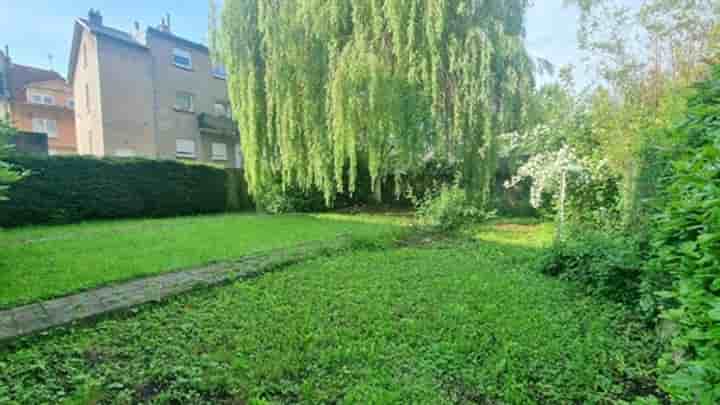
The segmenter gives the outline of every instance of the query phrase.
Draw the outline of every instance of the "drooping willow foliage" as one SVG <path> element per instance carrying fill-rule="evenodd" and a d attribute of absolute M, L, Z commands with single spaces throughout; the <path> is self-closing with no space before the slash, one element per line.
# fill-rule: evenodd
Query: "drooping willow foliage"
<path fill-rule="evenodd" d="M 225 0 L 219 19 L 211 12 L 212 49 L 227 68 L 231 103 L 240 128 L 249 190 L 260 194 L 265 186 L 279 177 L 284 186 L 316 187 L 323 191 L 329 205 L 337 192 L 355 192 L 359 164 L 368 164 L 374 192 L 380 197 L 382 182 L 391 176 L 397 180 L 432 155 L 461 163 L 463 185 L 479 204 L 487 203 L 493 179 L 497 134 L 513 130 L 523 122 L 525 97 L 533 85 L 533 63 L 524 45 L 524 16 L 529 0 Z"/>

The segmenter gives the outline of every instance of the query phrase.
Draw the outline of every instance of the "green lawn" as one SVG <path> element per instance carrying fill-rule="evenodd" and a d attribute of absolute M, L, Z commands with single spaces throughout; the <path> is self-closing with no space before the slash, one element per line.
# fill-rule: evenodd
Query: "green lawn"
<path fill-rule="evenodd" d="M 20 340 L 0 351 L 0 398 L 21 403 L 56 403 L 70 398 L 79 403 L 269 403 L 350 403 L 384 404 L 503 403 L 509 404 L 556 403 L 609 403 L 618 399 L 628 399 L 653 390 L 652 374 L 654 355 L 640 329 L 623 321 L 622 309 L 587 298 L 560 280 L 547 278 L 531 270 L 532 259 L 553 234 L 548 225 L 497 225 L 465 233 L 459 240 L 420 241 L 406 248 L 353 252 L 333 258 L 320 258 L 245 282 L 185 295 L 165 304 L 146 307 L 132 316 L 108 318 L 94 326 L 54 331 L 47 336 Z"/>
<path fill-rule="evenodd" d="M 347 216 L 334 214 L 315 215 L 262 216 L 252 215 L 227 215 L 148 220 L 131 220 L 82 224 L 78 225 L 28 228 L 0 231 L 0 308 L 7 307 L 74 292 L 112 282 L 165 272 L 218 260 L 231 259 L 254 252 L 290 246 L 304 241 L 329 240 L 343 234 L 371 237 L 397 228 L 404 222 L 397 217 L 370 215 Z"/>

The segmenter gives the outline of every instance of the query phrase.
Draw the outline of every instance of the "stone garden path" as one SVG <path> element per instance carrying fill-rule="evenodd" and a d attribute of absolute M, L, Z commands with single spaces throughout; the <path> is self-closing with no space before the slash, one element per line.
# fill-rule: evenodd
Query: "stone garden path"
<path fill-rule="evenodd" d="M 247 256 L 232 262 L 217 263 L 202 267 L 145 278 L 88 291 L 60 298 L 31 304 L 0 312 L 0 342 L 78 321 L 94 318 L 108 313 L 127 309 L 150 302 L 156 302 L 198 288 L 219 285 L 242 279 L 251 278 L 289 264 L 297 263 L 327 252 L 341 249 L 346 238 L 340 237 L 331 243 L 311 242 L 285 249 L 280 249 Z"/>

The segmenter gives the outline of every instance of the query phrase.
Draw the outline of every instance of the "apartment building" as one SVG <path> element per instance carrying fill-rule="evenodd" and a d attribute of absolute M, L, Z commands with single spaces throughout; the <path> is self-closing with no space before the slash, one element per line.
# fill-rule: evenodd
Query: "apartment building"
<path fill-rule="evenodd" d="M 21 133 L 29 132 L 46 134 L 48 139 L 48 154 L 76 154 L 74 104 L 72 91 L 62 76 L 54 71 L 16 64 L 12 62 L 7 53 L 0 52 L 0 118 L 9 120 Z"/>
<path fill-rule="evenodd" d="M 207 47 L 172 34 L 169 17 L 157 28 L 149 27 L 143 31 L 136 22 L 133 32 L 125 32 L 105 26 L 100 12 L 91 10 L 87 17 L 76 20 L 68 77 L 74 92 L 77 105 L 75 112 L 79 153 L 100 156 L 130 157 L 135 156 L 163 159 L 186 159 L 213 163 L 229 167 L 240 167 L 242 163 L 237 127 L 231 117 L 224 69 L 212 65 Z"/>

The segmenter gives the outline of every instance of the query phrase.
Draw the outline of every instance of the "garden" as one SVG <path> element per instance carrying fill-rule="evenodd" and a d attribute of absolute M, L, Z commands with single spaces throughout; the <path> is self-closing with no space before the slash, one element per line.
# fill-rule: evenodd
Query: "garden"
<path fill-rule="evenodd" d="M 81 157 L 26 157 L 0 148 L 0 294 L 0 320 L 24 305 L 210 266 L 222 268 L 239 259 L 293 249 L 308 243 L 324 247 L 314 254 L 219 283 L 0 342 L 0 403 L 153 404 L 399 403 L 564 404 L 720 404 L 720 9 L 713 0 L 647 0 L 634 9 L 612 0 L 564 2 L 579 13 L 578 43 L 594 82 L 584 87 L 575 81 L 579 66 L 557 66 L 530 54 L 525 43 L 527 0 L 477 2 L 463 0 L 294 2 L 228 0 L 218 9 L 211 1 L 209 34 L 213 58 L 227 67 L 229 90 L 246 160 L 241 172 L 185 162 Z M 0 136 L 14 132 L 2 123 Z"/>

